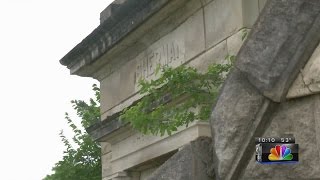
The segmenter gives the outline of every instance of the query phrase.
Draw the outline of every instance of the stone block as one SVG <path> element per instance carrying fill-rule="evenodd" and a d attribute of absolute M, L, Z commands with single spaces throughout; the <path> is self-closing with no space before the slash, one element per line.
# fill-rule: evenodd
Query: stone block
<path fill-rule="evenodd" d="M 201 8 L 201 2 L 198 0 L 171 0 L 166 6 L 156 13 L 142 25 L 128 36 L 121 42 L 125 46 L 129 47 L 134 46 L 138 46 L 142 45 L 144 48 L 149 46 L 156 41 L 173 31 L 182 24 L 191 16 Z M 143 35 L 139 38 L 138 35 Z"/>
<path fill-rule="evenodd" d="M 235 57 L 238 53 L 244 41 L 245 40 L 242 40 L 243 35 L 244 31 L 248 31 L 246 32 L 249 33 L 250 29 L 242 29 L 236 33 L 228 38 L 227 37 L 226 43 L 227 41 L 228 54 L 231 55 L 235 55 Z"/>
<path fill-rule="evenodd" d="M 204 7 L 204 11 L 206 39 L 206 47 L 207 49 L 215 45 L 229 36 L 233 34 L 243 27 L 242 8 L 242 1 L 238 0 L 239 1 L 229 0 L 215 0 Z"/>
<path fill-rule="evenodd" d="M 100 142 L 101 150 L 101 154 L 103 155 L 108 153 L 111 152 L 111 144 L 107 142 Z"/>
<path fill-rule="evenodd" d="M 319 93 L 320 91 L 320 45 L 318 45 L 318 46 L 303 69 L 300 72 L 297 78 L 291 86 L 288 92 L 287 97 L 287 98 L 291 98 L 304 96 L 312 94 Z"/>
<path fill-rule="evenodd" d="M 203 14 L 202 10 L 199 10 L 186 21 L 171 33 L 163 37 L 159 40 L 150 46 L 136 57 L 137 64 L 135 72 L 136 80 L 136 85 L 139 79 L 143 79 L 148 80 L 157 78 L 154 73 L 157 65 L 162 65 L 160 66 L 168 65 L 172 67 L 177 67 L 204 51 L 204 35 Z M 138 91 L 138 88 L 135 89 Z"/>
<path fill-rule="evenodd" d="M 117 103 L 121 101 L 119 97 L 120 89 L 120 80 L 121 76 L 120 71 L 116 72 L 115 72 L 105 79 L 100 82 L 101 103 L 100 108 L 101 110 L 99 111 L 104 112 L 109 109 L 116 103 Z"/>
<path fill-rule="evenodd" d="M 259 11 L 261 12 L 262 11 L 264 7 L 267 2 L 267 0 L 258 0 L 259 4 Z"/>
<path fill-rule="evenodd" d="M 313 94 L 310 89 L 309 89 L 307 85 L 306 86 L 303 80 L 303 76 L 301 72 L 298 75 L 298 76 L 294 82 L 289 89 L 288 93 L 286 97 L 286 98 L 291 99 L 291 98 L 295 98 L 308 95 Z"/>
<path fill-rule="evenodd" d="M 101 129 L 100 130 L 100 136 L 96 138 L 96 141 L 102 141 L 107 142 L 111 144 L 111 146 L 112 148 L 114 144 L 127 138 L 134 135 L 136 133 L 128 123 L 124 123 L 120 121 L 118 120 L 120 119 L 115 119 L 114 122 L 116 122 L 114 126 L 114 124 L 109 124 Z M 108 121 L 107 119 L 106 121 Z M 90 135 L 91 137 L 91 134 Z"/>
<path fill-rule="evenodd" d="M 118 13 L 115 11 L 119 10 L 120 5 L 124 3 L 125 3 L 126 0 L 116 0 L 113 2 L 106 8 L 100 13 L 100 24 L 101 24 L 106 20 L 112 17 L 113 14 Z"/>
<path fill-rule="evenodd" d="M 210 180 L 213 178 L 213 174 L 211 166 L 212 162 L 212 158 L 211 154 L 212 154 L 211 148 L 212 144 L 211 138 L 201 137 L 196 140 L 185 146 L 168 160 L 153 173 L 147 180 Z"/>
<path fill-rule="evenodd" d="M 180 127 L 180 131 L 170 136 L 157 137 L 153 136 L 145 136 L 133 135 L 121 141 L 115 142 L 112 145 L 112 151 L 113 155 L 112 164 L 112 170 L 115 172 L 123 171 L 129 169 L 147 161 L 161 156 L 165 154 L 176 150 L 193 140 L 201 136 L 211 136 L 209 123 L 201 122 L 196 122 L 192 125 L 190 124 L 188 128 Z"/>
<path fill-rule="evenodd" d="M 204 6 L 213 1 L 214 0 L 200 0 L 202 4 L 202 6 Z"/>
<path fill-rule="evenodd" d="M 103 180 L 139 180 L 135 177 L 133 177 L 127 172 L 123 171 L 121 172 L 113 173 L 113 174 L 107 177 L 103 178 Z"/>
<path fill-rule="evenodd" d="M 252 28 L 253 25 L 258 17 L 260 12 L 259 11 L 259 0 L 242 0 L 242 4 L 243 22 L 243 26 L 247 28 Z"/>
<path fill-rule="evenodd" d="M 112 168 L 111 163 L 112 157 L 112 153 L 109 153 L 105 154 L 101 156 L 102 172 L 102 177 L 106 177 L 111 175 L 112 173 Z"/>
<path fill-rule="evenodd" d="M 169 147 L 169 143 L 175 142 L 175 140 L 180 138 L 180 145 L 175 147 L 177 148 L 183 145 L 189 141 L 191 140 L 189 138 L 194 139 L 199 136 L 204 135 L 210 135 L 210 131 L 208 123 L 200 122 L 195 122 L 192 124 L 190 124 L 189 128 L 185 128 L 185 126 L 183 126 L 179 127 L 177 132 L 170 136 L 168 135 L 161 136 L 149 135 L 145 135 L 138 132 L 136 132 L 128 137 L 120 141 L 108 140 L 113 142 L 112 147 L 113 156 L 113 160 L 119 159 L 127 155 L 132 153 L 137 152 L 143 148 L 145 148 L 152 145 L 160 142 L 161 141 L 165 141 L 168 145 Z M 191 134 L 184 137 L 180 134 L 184 134 L 188 131 Z M 199 131 L 201 130 L 202 132 Z M 187 131 L 185 132 L 182 131 Z"/>
<path fill-rule="evenodd" d="M 318 44 L 320 37 L 320 17 L 318 16 L 320 12 L 320 1 L 298 0 L 285 0 L 281 1 L 270 1 L 262 12 L 261 16 L 250 34 L 248 39 L 243 46 L 238 55 L 236 65 L 239 69 L 245 73 L 251 83 L 265 96 L 276 102 L 283 101 L 290 86 L 297 76 L 300 70 L 305 64 Z"/>
<path fill-rule="evenodd" d="M 136 132 L 135 133 L 119 142 L 114 142 L 113 146 L 112 147 L 114 160 L 120 159 L 121 158 L 127 155 L 140 150 L 141 148 L 146 147 L 155 143 L 167 137 L 154 136 L 152 135 L 144 135 L 140 133 Z"/>
<path fill-rule="evenodd" d="M 317 147 L 318 150 L 320 149 L 320 108 L 318 108 L 320 105 L 320 95 L 316 95 L 318 96 L 314 96 L 315 98 L 314 112 L 315 124 L 314 129 L 315 127 L 315 131 Z M 318 156 L 320 159 L 320 151 L 317 152 L 319 153 Z"/>
<path fill-rule="evenodd" d="M 185 61 L 187 61 L 192 58 L 199 54 L 205 50 L 205 40 L 204 27 L 203 14 L 203 10 L 201 9 L 187 20 L 180 28 L 185 30 L 183 38 L 186 40 L 184 42 L 186 51 L 185 52 Z"/>
<path fill-rule="evenodd" d="M 119 95 L 121 100 L 125 98 L 127 98 L 128 95 L 133 93 L 134 92 L 134 88 L 135 84 L 134 85 L 135 77 L 135 72 L 131 69 L 136 66 L 136 62 L 134 61 L 128 61 L 128 62 L 124 64 L 121 68 L 120 70 L 119 68 L 120 74 L 120 83 L 121 85 L 119 89 L 118 90 L 121 94 Z"/>
<path fill-rule="evenodd" d="M 199 69 L 199 72 L 206 72 L 208 68 L 208 66 L 214 63 L 225 63 L 225 57 L 226 57 L 228 53 L 227 49 L 227 45 L 226 41 L 222 41 L 222 42 L 218 44 L 210 49 L 207 50 L 202 54 L 198 57 L 188 63 L 188 65 L 197 68 L 198 71 Z"/>
<path fill-rule="evenodd" d="M 61 59 L 60 61 L 63 65 L 67 65 L 71 72 L 72 73 L 82 76 L 92 76 L 96 69 L 96 67 L 92 66 L 99 58 L 110 50 L 122 40 L 127 35 L 133 31 L 147 19 L 153 15 L 167 4 L 170 0 L 144 1 L 131 1 L 126 1 L 117 8 L 117 10 L 113 12 L 111 16 L 108 18 L 89 35 L 80 43 Z"/>
<path fill-rule="evenodd" d="M 144 97 L 138 93 L 135 94 L 128 98 L 124 101 L 119 104 L 118 104 L 113 107 L 109 109 L 104 111 L 103 113 L 101 110 L 101 119 L 104 120 L 109 116 L 113 116 L 112 115 L 117 113 L 121 111 L 125 108 L 128 107 L 134 102 L 138 100 L 142 97 Z M 101 109 L 102 111 L 102 108 Z"/>
<path fill-rule="evenodd" d="M 260 123 L 263 122 L 264 115 L 269 111 L 269 105 L 265 98 L 248 82 L 246 78 L 238 69 L 234 68 L 230 73 L 222 89 L 212 113 L 211 118 L 211 125 L 213 141 L 214 154 L 215 170 L 217 179 L 231 179 L 231 177 L 237 174 L 238 168 L 242 166 L 241 163 L 243 156 L 242 156 L 246 151 L 246 147 L 251 141 L 252 137 Z"/>
<path fill-rule="evenodd" d="M 117 71 L 113 73 L 108 77 L 101 81 L 100 85 L 101 89 L 101 112 L 103 113 L 122 101 L 135 92 L 135 73 L 132 68 L 136 66 L 136 61 L 130 61 L 125 64 Z"/>
<path fill-rule="evenodd" d="M 155 167 L 151 168 L 141 171 L 140 176 L 140 180 L 147 180 L 150 175 L 159 167 Z"/>
<path fill-rule="evenodd" d="M 123 61 L 133 60 L 137 55 L 146 49 L 150 46 L 155 42 L 173 31 L 182 24 L 191 16 L 201 8 L 201 2 L 198 0 L 175 0 L 173 1 L 168 1 L 167 5 L 148 19 L 143 24 L 133 31 L 118 43 L 115 47 L 111 49 L 101 57 L 95 62 L 86 68 L 95 71 L 92 76 L 99 80 L 101 80 L 108 76 L 110 73 L 119 69 L 123 63 Z M 138 2 L 133 1 L 131 2 L 140 3 Z M 161 1 L 163 2 L 165 0 L 158 0 Z M 167 17 L 170 15 L 170 18 Z"/>
<path fill-rule="evenodd" d="M 121 103 L 134 94 L 139 90 L 138 83 L 139 79 L 144 79 L 148 80 L 156 78 L 155 74 L 155 70 L 158 64 L 163 65 L 168 65 L 174 67 L 176 67 L 184 63 L 194 57 L 203 52 L 205 48 L 204 35 L 203 15 L 203 11 L 200 10 L 191 16 L 183 23 L 173 31 L 152 44 L 139 54 L 132 60 L 121 66 L 105 79 L 101 81 L 101 112 L 104 113 L 117 105 Z"/>
<path fill-rule="evenodd" d="M 247 167 L 244 171 L 244 176 L 240 179 L 268 179 L 273 180 L 297 179 L 301 180 L 314 179 L 320 179 L 320 168 L 319 164 L 320 160 L 319 151 L 320 143 L 319 119 L 320 95 L 313 95 L 306 97 L 290 100 L 281 104 L 275 111 L 272 116 L 270 125 L 266 127 L 263 136 L 266 137 L 276 136 L 280 137 L 286 134 L 292 134 L 295 138 L 296 143 L 299 144 L 299 162 L 295 164 L 285 165 L 287 164 L 263 165 L 255 162 L 255 155 L 252 153 L 251 159 Z"/>

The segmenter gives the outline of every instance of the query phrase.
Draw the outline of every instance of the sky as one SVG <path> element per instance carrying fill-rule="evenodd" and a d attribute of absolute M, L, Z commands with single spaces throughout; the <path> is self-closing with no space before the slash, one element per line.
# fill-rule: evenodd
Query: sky
<path fill-rule="evenodd" d="M 24 0 L 0 0 L 0 128 L 0 180 L 39 180 L 51 173 L 51 168 L 61 159 L 64 147 L 59 136 L 60 129 L 70 133 L 64 116 L 65 112 L 72 113 L 71 100 L 76 99 L 87 100 L 93 96 L 92 83 L 99 83 L 92 79 L 70 75 L 69 70 L 60 64 L 59 60 L 99 25 L 99 14 L 113 1 L 111 0 Z"/>

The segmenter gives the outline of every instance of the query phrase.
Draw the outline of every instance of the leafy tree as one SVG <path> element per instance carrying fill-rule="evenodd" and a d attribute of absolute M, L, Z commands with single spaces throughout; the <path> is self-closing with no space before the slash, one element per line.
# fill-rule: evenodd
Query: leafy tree
<path fill-rule="evenodd" d="M 60 136 L 64 144 L 66 149 L 63 153 L 64 153 L 63 159 L 57 163 L 55 165 L 52 169 L 54 173 L 45 177 L 44 180 L 101 180 L 101 159 L 100 157 L 101 153 L 99 144 L 93 141 L 87 133 L 80 129 L 86 128 L 92 124 L 100 120 L 100 90 L 97 85 L 93 85 L 93 90 L 95 93 L 95 98 L 90 100 L 88 103 L 82 100 L 75 100 L 71 101 L 73 107 L 77 114 L 81 119 L 81 124 L 83 128 L 78 128 L 68 114 L 68 113 L 65 114 L 65 118 L 67 121 L 69 126 L 74 133 L 74 135 L 71 141 L 67 139 L 62 130 L 60 133 Z"/>

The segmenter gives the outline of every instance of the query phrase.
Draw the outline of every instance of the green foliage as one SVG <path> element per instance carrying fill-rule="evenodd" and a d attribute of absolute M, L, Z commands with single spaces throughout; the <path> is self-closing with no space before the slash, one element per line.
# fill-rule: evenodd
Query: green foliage
<path fill-rule="evenodd" d="M 62 131 L 60 132 L 60 136 L 64 144 L 66 149 L 62 160 L 55 164 L 53 168 L 54 173 L 45 177 L 44 180 L 101 180 L 101 160 L 100 155 L 101 153 L 99 144 L 93 141 L 89 135 L 84 131 L 78 128 L 70 118 L 67 112 L 65 117 L 70 127 L 74 133 L 74 135 L 72 139 L 72 143 L 67 139 Z M 93 85 L 93 89 L 95 93 L 95 99 L 90 99 L 90 103 L 80 100 L 75 100 L 71 101 L 73 107 L 77 114 L 81 119 L 81 125 L 85 128 L 96 122 L 100 121 L 100 90 L 97 85 Z"/>
<path fill-rule="evenodd" d="M 162 72 L 158 79 L 149 81 L 143 80 L 139 80 L 140 92 L 144 97 L 135 105 L 125 110 L 121 116 L 121 119 L 131 123 L 132 127 L 146 134 L 150 133 L 156 135 L 160 133 L 161 136 L 166 133 L 170 135 L 174 131 L 176 131 L 179 126 L 184 125 L 188 126 L 189 123 L 197 119 L 200 120 L 208 120 L 211 110 L 219 89 L 231 67 L 235 57 L 229 55 L 225 58 L 229 62 L 226 64 L 213 64 L 208 67 L 208 71 L 205 73 L 199 73 L 194 67 L 181 66 L 174 68 L 166 66 L 157 68 L 157 72 L 161 70 Z"/>

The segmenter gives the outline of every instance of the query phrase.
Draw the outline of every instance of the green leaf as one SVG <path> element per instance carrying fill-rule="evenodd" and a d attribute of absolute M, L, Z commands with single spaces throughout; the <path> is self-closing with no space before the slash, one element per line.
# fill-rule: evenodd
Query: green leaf
<path fill-rule="evenodd" d="M 69 117 L 68 113 L 65 113 L 65 118 L 69 126 L 74 133 L 74 136 L 69 140 L 64 134 L 62 130 L 59 134 L 61 140 L 65 147 L 64 155 L 60 161 L 56 163 L 52 170 L 53 170 L 53 174 L 45 176 L 44 180 L 63 180 L 67 179 L 88 180 L 100 180 L 102 172 L 101 171 L 101 150 L 100 145 L 96 142 L 94 142 L 91 138 L 86 132 L 82 132 L 75 124 L 73 120 Z M 93 90 L 95 94 L 95 99 L 90 99 L 90 103 L 80 100 L 72 100 L 71 102 L 72 106 L 81 120 L 81 125 L 85 128 L 100 120 L 100 109 L 99 105 L 100 97 L 100 90 L 97 85 L 93 85 Z"/>
<path fill-rule="evenodd" d="M 174 68 L 167 66 L 157 67 L 157 72 L 161 70 L 161 76 L 156 80 L 147 81 L 143 79 L 139 80 L 140 94 L 145 96 L 135 105 L 124 110 L 121 115 L 121 118 L 130 123 L 132 127 L 146 134 L 150 133 L 156 135 L 160 133 L 161 137 L 166 133 L 170 135 L 180 126 L 187 125 L 196 119 L 207 120 L 210 116 L 212 104 L 213 104 L 217 95 L 219 89 L 224 81 L 226 75 L 230 70 L 235 59 L 235 56 L 231 55 L 226 56 L 227 64 L 213 64 L 208 67 L 208 71 L 205 73 L 199 73 L 194 67 L 180 66 L 174 69 Z M 198 107 L 203 107 L 197 111 L 192 113 L 192 109 L 196 109 Z"/>

